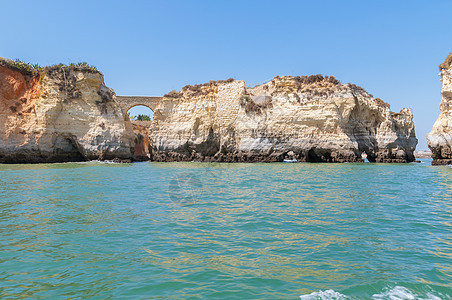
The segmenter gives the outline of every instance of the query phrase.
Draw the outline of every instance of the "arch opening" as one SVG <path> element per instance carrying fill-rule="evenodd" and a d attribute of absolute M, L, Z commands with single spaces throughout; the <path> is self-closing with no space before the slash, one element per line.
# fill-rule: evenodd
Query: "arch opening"
<path fill-rule="evenodd" d="M 132 124 L 134 136 L 133 140 L 134 146 L 134 161 L 146 161 L 151 159 L 151 155 L 150 134 L 150 128 L 153 118 L 153 110 L 145 105 L 135 105 L 128 109 L 125 115 L 125 118 L 128 118 Z"/>
<path fill-rule="evenodd" d="M 154 113 L 152 109 L 147 106 L 143 105 L 137 105 L 133 106 L 127 110 L 126 115 L 129 117 L 130 121 L 136 121 L 149 122 L 153 120 L 153 115 Z"/>

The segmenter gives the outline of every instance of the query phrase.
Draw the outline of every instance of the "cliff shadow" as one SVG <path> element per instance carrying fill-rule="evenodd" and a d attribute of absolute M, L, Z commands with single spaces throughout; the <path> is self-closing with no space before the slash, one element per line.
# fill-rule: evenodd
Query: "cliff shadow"
<path fill-rule="evenodd" d="M 133 160 L 138 161 L 146 161 L 151 160 L 152 156 L 152 149 L 150 141 L 150 130 L 151 124 L 153 120 L 154 115 L 154 111 L 149 107 L 145 105 L 138 104 L 131 107 L 126 111 L 124 118 L 127 123 L 128 120 L 132 124 L 133 136 Z"/>

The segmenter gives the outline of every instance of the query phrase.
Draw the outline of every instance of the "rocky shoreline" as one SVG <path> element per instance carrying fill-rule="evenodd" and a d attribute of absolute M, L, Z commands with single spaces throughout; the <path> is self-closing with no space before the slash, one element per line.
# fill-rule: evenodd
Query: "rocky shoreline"
<path fill-rule="evenodd" d="M 245 162 L 274 162 L 286 159 L 296 159 L 301 162 L 362 162 L 362 153 L 366 153 L 370 162 L 396 163 L 411 162 L 415 160 L 413 152 L 417 143 L 411 109 L 404 109 L 398 113 L 391 112 L 388 104 L 374 97 L 361 88 L 352 84 L 342 84 L 332 76 L 313 75 L 294 77 L 290 76 L 276 77 L 271 81 L 253 88 L 247 88 L 243 81 L 231 80 L 211 82 L 194 86 L 187 86 L 178 92 L 174 91 L 166 95 L 157 107 L 158 113 L 151 124 L 150 133 L 152 159 L 158 161 L 192 161 Z"/>
<path fill-rule="evenodd" d="M 241 81 L 231 79 L 184 87 L 180 92 L 172 91 L 160 99 L 154 110 L 154 120 L 148 124 L 135 124 L 131 122 L 117 101 L 115 92 L 104 84 L 103 75 L 93 67 L 83 64 L 66 66 L 59 65 L 35 69 L 0 58 L 0 163 L 30 163 L 96 160 L 137 161 L 147 160 L 156 161 L 265 162 L 279 162 L 285 159 L 295 159 L 300 162 L 361 162 L 364 153 L 370 162 L 397 163 L 411 162 L 415 160 L 414 152 L 417 142 L 411 109 L 404 109 L 397 113 L 392 112 L 388 104 L 368 93 L 362 88 L 352 84 L 343 84 L 332 76 L 313 75 L 276 77 L 264 84 L 249 88 Z"/>

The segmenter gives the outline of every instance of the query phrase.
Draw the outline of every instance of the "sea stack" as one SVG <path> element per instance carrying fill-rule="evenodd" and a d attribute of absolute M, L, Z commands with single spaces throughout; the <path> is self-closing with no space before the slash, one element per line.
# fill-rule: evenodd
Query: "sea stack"
<path fill-rule="evenodd" d="M 427 136 L 427 143 L 432 152 L 433 165 L 441 165 L 452 164 L 452 71 L 451 67 L 452 63 L 452 52 L 439 67 L 442 84 L 442 89 L 441 93 L 442 97 L 440 107 L 440 114 L 431 131 Z"/>
<path fill-rule="evenodd" d="M 404 109 L 397 113 L 391 112 L 389 104 L 367 93 L 364 89 L 353 84 L 342 84 L 332 76 L 313 75 L 311 76 L 277 76 L 270 81 L 252 88 L 247 88 L 244 82 L 231 79 L 223 81 L 213 81 L 200 85 L 186 86 L 179 92 L 173 91 L 164 96 L 156 109 L 150 131 L 150 138 L 152 149 L 152 159 L 158 161 L 190 161 L 251 162 L 277 162 L 286 159 L 295 159 L 302 162 L 360 162 L 364 152 L 370 162 L 399 163 L 415 161 L 413 153 L 417 143 L 411 109 Z"/>
<path fill-rule="evenodd" d="M 102 74 L 94 68 L 85 64 L 69 65 L 56 65 L 43 68 L 35 67 L 16 61 L 0 59 L 0 163 L 24 163 L 57 162 L 112 159 L 127 160 L 132 159 L 133 143 L 133 132 L 131 123 L 125 121 L 121 108 L 115 100 L 116 95 L 113 90 L 105 86 Z"/>

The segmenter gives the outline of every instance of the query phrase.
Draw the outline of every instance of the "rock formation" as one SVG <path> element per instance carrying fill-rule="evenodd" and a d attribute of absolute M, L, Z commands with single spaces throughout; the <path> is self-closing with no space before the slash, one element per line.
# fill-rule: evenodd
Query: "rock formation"
<path fill-rule="evenodd" d="M 432 152 L 433 165 L 437 165 L 452 164 L 452 67 L 452 52 L 443 63 L 439 66 L 442 84 L 442 97 L 440 107 L 440 114 L 431 131 L 427 136 L 427 143 Z"/>
<path fill-rule="evenodd" d="M 179 92 L 173 91 L 164 96 L 154 112 L 154 120 L 151 125 L 150 134 L 153 161 L 180 161 L 189 160 L 235 162 L 274 162 L 289 158 L 307 162 L 357 162 L 362 161 L 361 155 L 366 152 L 369 162 L 410 162 L 415 160 L 413 152 L 417 143 L 411 109 L 404 109 L 398 113 L 391 112 L 388 104 L 369 94 L 363 89 L 353 84 L 344 85 L 333 77 L 315 75 L 296 77 L 288 76 L 275 78 L 269 82 L 252 88 L 246 88 L 244 81 L 231 80 L 211 82 L 205 84 L 185 87 Z"/>
<path fill-rule="evenodd" d="M 185 87 L 179 92 L 171 92 L 160 99 L 153 97 L 154 119 L 150 124 L 132 124 L 126 116 L 119 103 L 113 90 L 104 85 L 103 76 L 99 71 L 85 64 L 67 66 L 59 65 L 42 68 L 33 68 L 23 63 L 0 59 L 0 162 L 12 163 L 77 161 L 99 159 L 145 160 L 166 161 L 275 162 L 288 158 L 308 162 L 360 162 L 363 152 L 371 162 L 409 162 L 414 160 L 413 152 L 417 143 L 410 109 L 404 109 L 398 113 L 391 112 L 388 104 L 369 94 L 363 89 L 353 84 L 343 85 L 333 77 L 319 75 L 295 77 L 290 76 L 276 77 L 271 81 L 253 88 L 247 88 L 244 82 L 232 79 Z"/>
<path fill-rule="evenodd" d="M 114 91 L 104 85 L 103 74 L 85 64 L 67 66 L 59 65 L 43 68 L 33 68 L 23 63 L 0 59 L 0 162 L 7 163 L 50 162 L 75 161 L 102 159 L 131 159 L 133 151 L 133 137 L 132 126 L 124 117 L 120 107 L 116 101 Z"/>
<path fill-rule="evenodd" d="M 131 121 L 133 127 L 134 137 L 134 152 L 133 159 L 136 161 L 145 161 L 150 160 L 150 146 L 149 133 L 150 121 Z"/>

